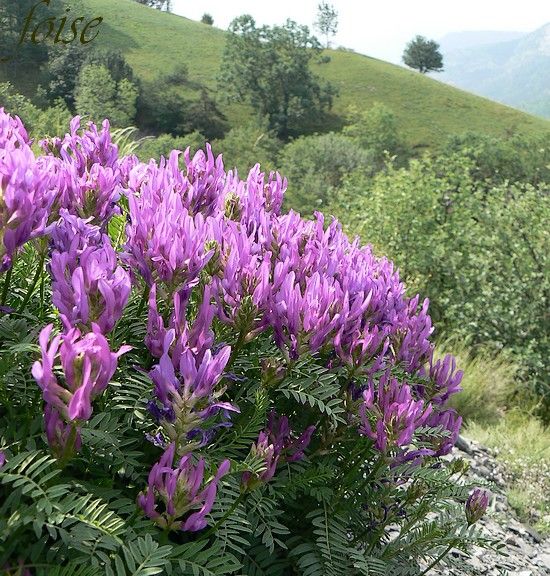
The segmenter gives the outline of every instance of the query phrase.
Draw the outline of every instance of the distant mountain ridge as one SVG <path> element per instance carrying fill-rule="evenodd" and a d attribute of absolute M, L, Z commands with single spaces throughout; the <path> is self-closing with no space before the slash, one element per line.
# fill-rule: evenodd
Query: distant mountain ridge
<path fill-rule="evenodd" d="M 460 32 L 455 32 L 447 34 L 438 40 L 442 51 L 448 53 L 457 50 L 461 50 L 474 47 L 478 47 L 483 45 L 500 43 L 515 40 L 525 36 L 525 32 L 513 31 L 464 31 Z"/>
<path fill-rule="evenodd" d="M 533 32 L 514 38 L 494 43 L 480 42 L 487 33 L 481 33 L 475 45 L 475 36 L 469 38 L 462 35 L 462 47 L 457 47 L 460 45 L 461 35 L 450 35 L 450 42 L 443 37 L 441 44 L 444 57 L 445 71 L 436 77 L 452 85 L 550 119 L 550 22 Z M 509 36 L 517 33 L 503 33 Z"/>

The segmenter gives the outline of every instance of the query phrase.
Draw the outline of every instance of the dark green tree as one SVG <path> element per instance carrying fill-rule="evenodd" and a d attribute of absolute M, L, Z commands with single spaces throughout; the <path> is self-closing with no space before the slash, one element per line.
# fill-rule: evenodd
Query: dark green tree
<path fill-rule="evenodd" d="M 124 78 L 117 82 L 113 77 L 106 66 L 95 64 L 88 64 L 83 66 L 80 72 L 75 93 L 75 104 L 77 113 L 88 118 L 97 123 L 106 118 L 110 120 L 113 125 L 119 127 L 125 127 L 133 124 L 136 114 L 136 105 L 138 94 L 138 89 L 130 80 Z"/>
<path fill-rule="evenodd" d="M 99 65 L 105 66 L 109 71 L 115 82 L 120 82 L 123 78 L 135 83 L 136 79 L 134 76 L 133 70 L 129 64 L 126 61 L 122 53 L 116 50 L 101 49 L 96 49 L 88 53 L 85 64 Z"/>
<path fill-rule="evenodd" d="M 91 51 L 78 43 L 70 48 L 54 46 L 50 49 L 47 69 L 48 73 L 48 79 L 46 83 L 48 100 L 52 102 L 59 98 L 63 99 L 70 108 L 74 110 L 75 91 L 79 74 L 84 65 L 96 65 L 106 67 L 114 81 L 118 83 L 125 79 L 139 87 L 138 81 L 134 76 L 133 71 L 120 52 L 111 50 L 99 49 Z"/>
<path fill-rule="evenodd" d="M 64 5 L 61 1 L 51 2 L 49 6 L 44 3 L 38 4 L 37 0 L 0 0 L 0 63 L 10 78 L 15 80 L 20 71 L 32 69 L 34 75 L 38 69 L 48 58 L 48 44 L 44 41 L 44 26 L 35 37 L 35 42 L 30 39 L 36 25 L 41 21 L 47 18 L 56 18 L 62 12 Z"/>
<path fill-rule="evenodd" d="M 74 108 L 74 94 L 79 74 L 81 69 L 85 62 L 88 55 L 88 50 L 80 44 L 76 44 L 69 49 L 65 47 L 54 47 L 50 52 L 47 69 L 48 73 L 48 79 L 45 85 L 48 99 L 51 103 L 60 97 L 70 108 Z"/>
<path fill-rule="evenodd" d="M 330 37 L 336 34 L 338 26 L 338 14 L 333 5 L 332 5 L 327 2 L 321 2 L 318 7 L 317 19 L 315 23 L 315 28 L 320 34 L 324 36 L 327 50 L 330 46 Z"/>
<path fill-rule="evenodd" d="M 229 100 L 249 103 L 260 117 L 267 117 L 270 129 L 283 139 L 301 132 L 304 124 L 331 106 L 334 90 L 329 83 L 323 83 L 310 69 L 310 61 L 322 51 L 317 37 L 311 35 L 308 28 L 289 20 L 282 26 L 263 26 L 258 28 L 252 16 L 244 15 L 234 20 L 229 27 L 229 33 L 223 57 L 220 79 L 220 88 Z"/>
<path fill-rule="evenodd" d="M 439 44 L 432 40 L 429 40 L 422 36 L 418 35 L 407 44 L 402 57 L 403 62 L 408 66 L 424 74 L 433 71 L 438 72 L 443 70 L 443 57 L 439 49 Z"/>
<path fill-rule="evenodd" d="M 204 13 L 201 19 L 201 21 L 204 25 L 205 24 L 212 26 L 214 24 L 214 20 L 212 16 L 208 13 Z"/>

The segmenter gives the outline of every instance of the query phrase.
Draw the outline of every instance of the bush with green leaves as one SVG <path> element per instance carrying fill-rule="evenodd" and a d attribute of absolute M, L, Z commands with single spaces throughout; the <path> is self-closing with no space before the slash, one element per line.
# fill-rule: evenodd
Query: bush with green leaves
<path fill-rule="evenodd" d="M 372 242 L 378 252 L 388 254 L 400 269 L 409 287 L 430 297 L 432 314 L 444 334 L 468 337 L 472 345 L 485 344 L 497 351 L 504 349 L 513 352 L 519 364 L 519 374 L 524 382 L 529 381 L 541 400 L 547 418 L 550 401 L 549 360 L 550 236 L 547 229 L 550 216 L 550 187 L 544 182 L 537 185 L 505 182 L 493 184 L 475 177 L 478 166 L 468 154 L 457 153 L 451 155 L 412 161 L 408 170 L 391 167 L 370 182 L 360 175 L 350 178 L 329 208 L 346 223 L 350 232 L 359 234 L 364 241 Z"/>
<path fill-rule="evenodd" d="M 62 134 L 71 118 L 71 114 L 66 105 L 60 100 L 56 100 L 53 106 L 43 109 L 35 105 L 27 98 L 17 92 L 9 82 L 0 83 L 0 101 L 5 106 L 16 112 L 24 121 L 30 136 L 37 140 L 46 137 L 53 137 Z"/>
<path fill-rule="evenodd" d="M 126 127 L 132 125 L 136 115 L 137 109 L 138 89 L 136 85 L 127 78 L 123 78 L 117 81 L 107 67 L 102 64 L 86 64 L 81 68 L 75 90 L 75 106 L 77 113 L 94 121 L 108 116 L 117 127 Z"/>
<path fill-rule="evenodd" d="M 480 534 L 474 524 L 487 507 L 488 495 L 463 483 L 464 463 L 443 460 L 458 436 L 461 420 L 447 402 L 459 389 L 461 374 L 451 356 L 435 360 L 427 301 L 409 298 L 391 262 L 348 240 L 336 221 L 326 223 L 320 213 L 313 222 L 280 211 L 287 182 L 277 174 L 265 175 L 257 167 L 242 181 L 207 147 L 193 156 L 176 152 L 156 163 L 120 155 L 110 136 L 109 125 L 82 127 L 75 117 L 65 138 L 44 141 L 42 157 L 34 157 L 22 122 L 0 111 L 0 171 L 3 189 L 0 216 L 0 565 L 6 574 L 143 576 L 156 574 L 211 575 L 424 575 L 454 547 L 468 553 L 474 544 L 499 548 Z"/>
<path fill-rule="evenodd" d="M 471 132 L 449 138 L 442 151 L 443 155 L 461 154 L 469 158 L 473 163 L 471 174 L 476 181 L 485 182 L 489 185 L 498 183 L 502 184 L 506 182 L 521 182 L 536 185 L 550 182 L 550 134 L 526 137 L 518 134 L 503 138 L 499 138 Z"/>
<path fill-rule="evenodd" d="M 240 174 L 247 174 L 258 162 L 264 171 L 270 171 L 275 169 L 279 153 L 283 146 L 281 141 L 277 137 L 268 127 L 268 123 L 265 119 L 257 121 L 253 120 L 236 127 L 231 128 L 224 138 L 213 142 L 213 149 L 223 152 L 224 163 L 228 169 L 237 169 Z"/>
<path fill-rule="evenodd" d="M 383 168 L 388 157 L 396 157 L 398 164 L 402 164 L 408 157 L 408 150 L 399 132 L 397 119 L 391 108 L 379 102 L 375 102 L 369 109 L 360 110 L 353 106 L 349 107 L 347 113 L 347 124 L 343 129 L 343 134 L 353 139 L 356 144 L 362 148 L 370 151 L 373 156 L 377 169 Z"/>
<path fill-rule="evenodd" d="M 285 146 L 278 160 L 278 165 L 282 173 L 289 178 L 290 185 L 285 200 L 288 206 L 306 215 L 310 215 L 316 210 L 324 210 L 330 198 L 336 194 L 344 179 L 350 172 L 360 172 L 365 175 L 373 175 L 376 170 L 376 160 L 374 152 L 362 148 L 353 138 L 337 133 L 331 133 L 326 134 L 300 137 Z"/>

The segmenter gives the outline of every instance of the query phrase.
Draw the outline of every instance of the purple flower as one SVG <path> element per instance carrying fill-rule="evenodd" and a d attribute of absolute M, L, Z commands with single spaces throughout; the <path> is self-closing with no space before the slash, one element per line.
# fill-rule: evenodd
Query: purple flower
<path fill-rule="evenodd" d="M 166 337 L 166 330 L 162 316 L 159 314 L 157 306 L 157 288 L 156 284 L 153 284 L 149 292 L 148 305 L 148 317 L 147 330 L 145 338 L 145 344 L 152 356 L 159 358 L 162 356 L 164 349 L 164 341 Z"/>
<path fill-rule="evenodd" d="M 239 412 L 239 408 L 230 403 L 218 400 L 225 390 L 217 387 L 229 359 L 231 348 L 223 345 L 215 354 L 212 349 L 203 347 L 212 343 L 208 333 L 211 316 L 204 305 L 191 328 L 184 324 L 180 337 L 176 340 L 175 329 L 171 329 L 166 332 L 162 356 L 150 373 L 154 386 L 156 401 L 149 402 L 149 409 L 157 421 L 163 426 L 163 430 L 171 440 L 177 442 L 178 450 L 192 449 L 194 445 L 203 445 L 212 437 L 211 433 L 203 432 L 204 428 L 213 430 L 225 426 L 229 419 L 229 412 Z M 223 418 L 222 424 L 215 425 L 210 421 L 220 413 Z M 188 441 L 198 439 L 194 444 Z"/>
<path fill-rule="evenodd" d="M 231 222 L 227 222 L 223 231 L 220 250 L 222 255 L 223 265 L 220 274 L 214 278 L 213 282 L 216 289 L 215 295 L 218 304 L 217 315 L 225 323 L 232 325 L 245 341 L 250 341 L 268 326 L 268 320 L 266 314 L 269 306 L 271 293 L 270 279 L 271 267 L 271 253 L 265 253 L 243 229 L 241 225 Z"/>
<path fill-rule="evenodd" d="M 423 367 L 419 370 L 418 375 L 425 377 L 432 383 L 429 385 L 431 401 L 439 405 L 444 405 L 452 395 L 461 391 L 460 385 L 463 375 L 463 371 L 456 369 L 456 359 L 450 355 L 446 355 L 443 360 L 438 360 L 434 362 L 433 357 L 433 349 L 432 349 L 429 362 L 429 369 L 427 370 Z"/>
<path fill-rule="evenodd" d="M 50 176 L 46 170 L 41 169 L 41 165 L 37 162 L 31 149 L 24 142 L 23 138 L 14 145 L 13 138 L 6 138 L 4 142 L 5 148 L 0 148 L 0 273 L 8 269 L 11 265 L 12 259 L 17 250 L 28 241 L 45 233 L 49 214 L 49 210 L 55 198 L 55 192 L 52 187 Z M 4 113 L 0 111 L 0 129 L 7 121 L 3 119 Z"/>
<path fill-rule="evenodd" d="M 371 377 L 367 388 L 363 393 L 363 401 L 358 409 L 361 422 L 359 430 L 361 434 L 374 440 L 376 449 L 384 453 L 397 448 L 403 449 L 411 444 L 415 430 L 426 423 L 432 411 L 431 405 L 425 405 L 424 400 L 414 400 L 410 387 L 405 383 L 399 383 L 387 370 L 376 387 Z"/>
<path fill-rule="evenodd" d="M 4 452 L 2 451 L 0 451 L 0 467 L 1 469 L 4 465 L 6 461 L 6 457 Z"/>
<path fill-rule="evenodd" d="M 252 446 L 250 451 L 251 457 L 260 458 L 265 461 L 265 470 L 258 476 L 249 471 L 245 471 L 242 476 L 242 484 L 249 489 L 253 489 L 257 485 L 267 482 L 273 478 L 281 454 L 275 454 L 275 447 L 269 442 L 269 438 L 266 432 L 261 431 L 257 440 Z"/>
<path fill-rule="evenodd" d="M 215 158 L 212 152 L 210 144 L 206 143 L 206 152 L 198 150 L 191 160 L 190 155 L 190 148 L 186 150 L 184 156 L 187 170 L 185 181 L 185 185 L 182 189 L 184 203 L 193 215 L 201 212 L 205 217 L 218 213 L 221 209 L 226 176 L 221 155 Z"/>
<path fill-rule="evenodd" d="M 220 465 L 214 477 L 209 482 L 204 483 L 205 460 L 201 457 L 196 466 L 192 464 L 193 454 L 187 454 L 181 458 L 178 465 L 174 469 L 175 444 L 171 443 L 149 474 L 147 489 L 138 496 L 137 502 L 147 516 L 152 519 L 161 527 L 166 529 L 188 531 L 192 532 L 201 530 L 207 526 L 206 516 L 210 513 L 216 496 L 218 482 L 230 469 L 230 460 L 224 460 Z M 163 505 L 163 511 L 159 512 L 156 505 L 160 501 Z"/>
<path fill-rule="evenodd" d="M 53 452 L 58 459 L 66 459 L 80 451 L 82 442 L 81 441 L 80 427 L 73 422 L 68 424 L 60 415 L 57 409 L 50 404 L 46 404 L 44 411 L 44 423 L 47 440 Z"/>
<path fill-rule="evenodd" d="M 489 503 L 489 493 L 483 489 L 476 488 L 469 496 L 466 503 L 465 508 L 466 517 L 468 525 L 470 526 L 477 522 L 485 513 Z"/>
<path fill-rule="evenodd" d="M 121 316 L 130 294 L 131 284 L 128 274 L 117 262 L 117 256 L 106 234 L 101 237 L 101 246 L 96 244 L 95 227 L 86 231 L 83 223 L 78 225 L 85 230 L 82 238 L 76 234 L 71 238 L 73 231 L 54 233 L 56 249 L 52 252 L 50 270 L 52 277 L 52 301 L 59 310 L 67 327 L 81 325 L 89 328 L 95 322 L 105 335 L 111 331 Z M 61 247 L 62 239 L 70 240 L 70 244 Z M 56 228 L 63 228 L 65 220 L 61 220 Z M 94 243 L 86 245 L 91 238 Z M 74 226 L 74 220 L 68 224 Z"/>
<path fill-rule="evenodd" d="M 22 122 L 18 116 L 12 116 L 6 113 L 3 107 L 0 107 L 0 149 L 2 150 L 9 151 L 30 144 L 27 132 Z"/>
<path fill-rule="evenodd" d="M 316 426 L 309 426 L 300 436 L 296 437 L 292 434 L 287 416 L 279 416 L 272 410 L 269 415 L 266 430 L 260 432 L 257 441 L 251 446 L 251 456 L 262 458 L 265 462 L 265 470 L 258 476 L 248 471 L 243 474 L 242 481 L 243 485 L 252 488 L 262 482 L 268 482 L 274 475 L 278 463 L 300 461 L 304 456 L 304 451 L 308 447 Z"/>
<path fill-rule="evenodd" d="M 427 426 L 434 428 L 440 427 L 448 433 L 447 436 L 440 440 L 435 441 L 434 448 L 436 456 L 442 456 L 450 453 L 458 438 L 462 422 L 462 418 L 458 415 L 454 409 L 446 409 L 438 411 L 433 411 L 430 415 L 426 422 Z"/>
<path fill-rule="evenodd" d="M 108 120 L 104 121 L 101 132 L 92 122 L 88 124 L 87 129 L 80 132 L 80 117 L 76 116 L 71 123 L 71 132 L 62 139 L 56 138 L 41 142 L 42 147 L 49 155 L 50 171 L 56 170 L 58 181 L 58 196 L 57 209 L 67 209 L 71 214 L 84 218 L 91 218 L 105 229 L 112 216 L 121 213 L 117 203 L 120 198 L 122 189 L 127 183 L 129 169 L 135 162 L 131 158 L 119 162 L 117 146 L 112 142 Z"/>
<path fill-rule="evenodd" d="M 91 401 L 105 390 L 116 369 L 119 356 L 131 349 L 125 345 L 116 353 L 111 352 L 107 341 L 96 324 L 92 324 L 92 332 L 83 335 L 76 327 L 63 335 L 56 335 L 51 339 L 53 325 L 49 324 L 41 331 L 39 340 L 42 353 L 42 361 L 35 361 L 32 370 L 32 374 L 42 390 L 45 403 L 55 409 L 65 422 L 89 419 L 92 413 Z M 54 372 L 54 367 L 59 365 L 62 369 L 64 378 L 61 384 Z"/>
<path fill-rule="evenodd" d="M 129 204 L 130 222 L 126 228 L 127 238 L 126 251 L 124 258 L 133 269 L 141 275 L 149 286 L 157 282 L 164 282 L 172 294 L 182 289 L 195 286 L 198 281 L 198 276 L 213 255 L 213 251 L 206 248 L 206 243 L 210 238 L 210 223 L 199 213 L 193 216 L 183 204 L 181 196 L 177 191 L 163 188 L 156 188 L 156 183 L 148 181 L 142 185 L 139 194 L 130 194 L 128 198 Z"/>

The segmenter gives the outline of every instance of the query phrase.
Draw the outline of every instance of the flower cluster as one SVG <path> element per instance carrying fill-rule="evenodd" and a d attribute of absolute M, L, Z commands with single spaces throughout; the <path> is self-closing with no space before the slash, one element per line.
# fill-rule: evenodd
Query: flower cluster
<path fill-rule="evenodd" d="M 52 246 L 50 269 L 52 280 L 53 302 L 60 312 L 65 325 L 70 326 L 84 325 L 89 329 L 92 323 L 96 323 L 104 334 L 109 333 L 120 318 L 130 295 L 131 285 L 129 275 L 118 263 L 117 256 L 107 235 L 101 234 L 98 227 L 90 225 L 88 220 L 83 220 L 69 214 L 66 210 L 62 210 L 60 219 L 51 234 Z"/>
<path fill-rule="evenodd" d="M 304 456 L 304 452 L 309 445 L 316 427 L 314 425 L 308 426 L 300 436 L 295 438 L 290 428 L 288 417 L 284 416 L 279 417 L 273 410 L 269 415 L 266 430 L 260 433 L 257 440 L 251 448 L 251 456 L 262 459 L 265 463 L 265 469 L 259 476 L 247 471 L 243 473 L 242 484 L 249 489 L 263 482 L 267 482 L 274 476 L 278 464 L 295 462 L 301 460 Z"/>
<path fill-rule="evenodd" d="M 311 221 L 281 210 L 287 181 L 277 174 L 264 175 L 256 165 L 242 181 L 236 172 L 225 172 L 221 157 L 214 157 L 210 146 L 191 157 L 188 151 L 145 164 L 132 157 L 120 158 L 106 121 L 100 131 L 92 124 L 82 130 L 76 117 L 67 136 L 41 143 L 46 154 L 36 160 L 21 122 L 0 110 L 0 254 L 2 270 L 9 268 L 18 249 L 27 241 L 43 234 L 49 243 L 47 267 L 51 277 L 53 299 L 63 330 L 56 335 L 51 324 L 40 332 L 41 359 L 34 364 L 33 374 L 43 393 L 46 436 L 54 452 L 62 459 L 81 448 L 80 426 L 91 417 L 94 399 L 105 391 L 127 346 L 113 353 L 108 339 L 124 312 L 132 291 L 145 289 L 142 302 L 148 305 L 144 348 L 153 394 L 148 405 L 157 434 L 149 437 L 166 451 L 150 472 L 148 489 L 138 498 L 142 510 L 164 528 L 193 531 L 203 529 L 222 477 L 228 472 L 230 462 L 210 463 L 207 450 L 240 415 L 239 404 L 253 396 L 243 383 L 261 374 L 253 385 L 264 389 L 273 407 L 279 387 L 302 358 L 312 359 L 340 380 L 333 397 L 349 410 L 344 431 L 361 441 L 391 465 L 412 460 L 416 463 L 447 453 L 455 442 L 462 421 L 446 402 L 458 390 L 462 374 L 451 357 L 434 361 L 429 301 L 408 297 L 393 264 L 344 234 L 339 224 L 317 212 Z M 258 436 L 250 451 L 252 460 L 263 460 L 262 473 L 245 472 L 241 481 L 247 489 L 273 479 L 279 465 L 302 460 L 324 416 L 302 418 L 298 410 L 284 408 L 302 434 L 292 434 L 290 419 L 271 411 L 252 433 Z M 270 352 L 246 373 L 239 361 L 254 340 Z M 124 210 L 127 221 L 121 252 L 109 236 L 109 221 Z M 210 481 L 204 482 L 206 469 L 218 471 Z M 426 434 L 428 428 L 438 428 L 438 434 Z"/>
<path fill-rule="evenodd" d="M 192 532 L 201 530 L 207 525 L 206 516 L 211 510 L 216 496 L 218 482 L 230 469 L 230 460 L 223 460 L 214 476 L 209 482 L 204 483 L 205 460 L 201 458 L 194 466 L 191 453 L 181 458 L 178 465 L 174 469 L 175 444 L 171 443 L 160 459 L 152 468 L 149 474 L 147 490 L 138 496 L 138 503 L 148 517 L 152 519 L 162 528 L 188 531 Z M 157 509 L 159 499 L 163 505 L 163 510 Z"/>
<path fill-rule="evenodd" d="M 18 118 L 13 118 L 0 107 L 0 273 L 11 267 L 12 260 L 18 249 L 28 241 L 45 233 L 48 222 L 49 212 L 55 198 L 55 193 L 51 175 L 35 157 L 30 147 L 26 131 Z"/>
<path fill-rule="evenodd" d="M 46 403 L 45 418 L 45 425 L 48 441 L 56 453 L 64 455 L 80 448 L 80 436 L 78 426 L 78 421 L 88 420 L 92 413 L 92 400 L 105 390 L 116 369 L 119 356 L 130 349 L 124 345 L 116 354 L 110 351 L 109 346 L 98 325 L 92 323 L 92 331 L 83 335 L 78 328 L 72 328 L 65 334 L 61 334 L 51 337 L 54 326 L 50 324 L 41 331 L 40 344 L 42 359 L 33 365 L 32 373 L 42 391 Z M 62 372 L 62 381 L 55 375 L 55 369 L 59 366 Z"/>

